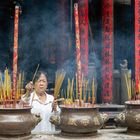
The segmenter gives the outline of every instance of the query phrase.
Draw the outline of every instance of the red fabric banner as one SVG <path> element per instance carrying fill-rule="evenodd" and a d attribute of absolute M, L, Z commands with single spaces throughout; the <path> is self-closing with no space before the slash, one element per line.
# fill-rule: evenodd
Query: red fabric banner
<path fill-rule="evenodd" d="M 80 33 L 80 37 L 81 53 L 81 61 L 82 73 L 85 75 L 83 76 L 87 76 L 88 72 L 88 0 L 79 0 L 79 21 Z"/>
<path fill-rule="evenodd" d="M 102 102 L 107 103 L 111 103 L 112 101 L 112 86 L 113 78 L 112 80 L 113 70 L 113 1 L 111 0 L 103 0 L 102 6 L 102 30 L 103 28 L 102 36 L 103 40 L 102 57 Z"/>
<path fill-rule="evenodd" d="M 17 77 L 17 67 L 18 53 L 18 30 L 19 16 L 19 9 L 20 11 L 19 6 L 15 6 L 15 10 L 14 23 L 14 44 L 13 48 L 14 46 L 13 51 L 13 94 L 12 92 L 13 95 L 12 96 L 14 100 L 16 97 L 16 91 Z"/>
<path fill-rule="evenodd" d="M 138 84 L 140 77 L 140 0 L 135 0 L 135 76 L 136 86 L 136 90 L 138 90 Z"/>

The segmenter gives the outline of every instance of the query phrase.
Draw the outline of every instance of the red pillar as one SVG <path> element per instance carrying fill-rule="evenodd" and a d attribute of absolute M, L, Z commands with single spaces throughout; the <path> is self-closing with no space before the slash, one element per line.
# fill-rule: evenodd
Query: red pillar
<path fill-rule="evenodd" d="M 113 78 L 112 80 L 113 70 L 113 0 L 103 0 L 102 7 L 102 39 L 103 39 L 102 42 L 103 43 L 102 46 L 102 102 L 107 103 L 111 103 L 112 101 L 112 87 Z"/>
<path fill-rule="evenodd" d="M 140 78 L 140 0 L 135 0 L 135 76 L 136 86 L 136 90 L 138 90 L 138 82 Z"/>
<path fill-rule="evenodd" d="M 80 37 L 81 53 L 81 62 L 82 72 L 86 77 L 88 73 L 88 0 L 79 0 L 79 21 L 80 33 Z"/>

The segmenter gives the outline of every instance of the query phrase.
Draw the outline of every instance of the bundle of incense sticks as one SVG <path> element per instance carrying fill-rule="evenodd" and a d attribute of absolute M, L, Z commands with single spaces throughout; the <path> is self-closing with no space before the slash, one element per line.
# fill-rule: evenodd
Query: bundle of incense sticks
<path fill-rule="evenodd" d="M 127 88 L 128 100 L 131 100 L 132 96 L 132 91 L 131 93 L 132 89 L 131 81 L 130 74 L 128 73 L 126 74 L 125 75 L 126 86 Z"/>
<path fill-rule="evenodd" d="M 95 101 L 95 81 L 93 77 L 92 84 L 92 103 L 96 102 Z"/>
<path fill-rule="evenodd" d="M 65 96 L 62 97 L 65 98 L 65 102 L 64 103 L 68 105 L 71 105 L 77 101 L 82 102 L 82 104 L 85 103 L 90 103 L 94 104 L 95 102 L 95 93 L 96 89 L 95 91 L 96 87 L 95 80 L 93 77 L 92 82 L 93 83 L 89 84 L 89 80 L 87 80 L 84 76 L 80 79 L 82 79 L 81 82 L 82 87 L 80 92 L 81 92 L 80 100 L 78 97 L 77 99 L 78 95 L 77 89 L 75 94 L 74 89 L 74 78 L 70 79 L 71 78 L 68 78 L 68 82 L 66 90 Z M 77 86 L 77 79 L 76 77 L 75 84 L 76 82 L 76 88 Z M 79 105 L 80 107 L 80 102 Z M 64 89 L 63 91 L 65 91 Z"/>
<path fill-rule="evenodd" d="M 136 89 L 136 84 L 134 80 L 131 80 L 131 96 L 133 97 L 130 97 L 134 100 L 135 99 Z"/>
<path fill-rule="evenodd" d="M 4 72 L 4 76 L 1 72 L 0 75 L 0 101 L 2 101 L 6 103 L 8 101 L 13 100 L 12 95 L 12 88 L 11 75 L 9 73 L 8 69 L 6 68 Z M 15 96 L 16 100 L 19 100 L 21 96 L 22 92 L 21 94 L 21 89 L 23 89 L 24 73 L 19 73 L 17 83 L 16 91 Z"/>
<path fill-rule="evenodd" d="M 74 79 L 73 77 L 71 81 L 69 77 L 68 79 L 67 92 L 66 91 L 67 97 L 67 98 L 71 98 L 69 99 L 73 100 L 73 95 L 74 83 Z"/>
<path fill-rule="evenodd" d="M 23 73 L 19 73 L 17 83 L 16 95 L 16 99 L 19 100 L 21 98 L 22 92 L 21 90 L 23 89 L 23 85 L 24 77 L 24 71 Z"/>
<path fill-rule="evenodd" d="M 138 76 L 137 86 L 135 83 L 135 89 L 134 92 L 135 90 L 134 94 L 135 92 L 134 96 L 135 100 L 139 100 L 140 98 L 140 78 Z"/>
<path fill-rule="evenodd" d="M 60 89 L 62 85 L 63 81 L 65 77 L 66 72 L 62 70 L 63 71 L 57 71 L 56 74 L 55 81 L 54 94 L 54 95 L 55 100 L 58 96 L 60 92 Z"/>
<path fill-rule="evenodd" d="M 86 98 L 87 96 L 86 93 L 87 95 L 88 85 L 89 81 L 85 79 L 84 78 L 83 85 L 83 94 L 84 102 L 86 102 Z"/>
<path fill-rule="evenodd" d="M 127 88 L 128 100 L 133 100 L 131 99 L 135 100 L 140 99 L 140 81 L 138 77 L 138 81 L 137 86 L 135 81 L 131 79 L 130 74 L 131 73 L 128 73 L 126 74 L 125 75 L 126 86 Z"/>

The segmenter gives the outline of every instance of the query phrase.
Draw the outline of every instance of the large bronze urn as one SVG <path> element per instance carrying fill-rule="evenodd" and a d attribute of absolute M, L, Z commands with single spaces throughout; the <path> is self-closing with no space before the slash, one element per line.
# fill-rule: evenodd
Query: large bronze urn
<path fill-rule="evenodd" d="M 74 135 L 78 136 L 85 135 L 92 135 L 96 133 L 98 129 L 100 129 L 103 125 L 106 120 L 107 122 L 108 116 L 107 114 L 99 114 L 98 108 L 97 106 L 85 107 L 69 107 L 62 105 L 60 105 L 61 111 L 60 115 L 52 115 L 50 119 L 51 123 L 56 124 L 54 125 L 59 125 L 61 130 L 61 133 L 65 135 Z"/>
<path fill-rule="evenodd" d="M 41 121 L 40 116 L 38 116 L 31 114 L 31 107 L 14 108 L 4 108 L 0 107 L 0 137 L 8 137 L 23 136 L 27 136 L 31 134 L 31 130 L 33 130 L 36 125 Z"/>
<path fill-rule="evenodd" d="M 140 100 L 135 100 L 137 101 L 126 101 L 125 104 L 125 111 L 121 113 L 116 116 L 115 121 L 119 123 L 119 124 L 128 128 L 128 130 L 127 128 L 128 132 L 136 132 L 134 133 L 140 132 Z"/>

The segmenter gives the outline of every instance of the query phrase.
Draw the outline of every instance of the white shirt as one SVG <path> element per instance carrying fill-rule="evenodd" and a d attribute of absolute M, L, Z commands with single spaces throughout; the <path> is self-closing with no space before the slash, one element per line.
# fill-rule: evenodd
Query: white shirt
<path fill-rule="evenodd" d="M 42 120 L 39 123 L 34 129 L 32 132 L 33 133 L 40 133 L 53 134 L 55 131 L 55 126 L 49 122 L 50 116 L 51 116 L 53 112 L 52 111 L 52 103 L 54 99 L 54 97 L 52 95 L 46 94 L 46 99 L 45 103 L 42 103 L 39 99 L 35 92 L 35 91 L 31 93 L 29 101 L 29 104 L 32 106 L 31 113 L 36 114 L 40 114 Z"/>

